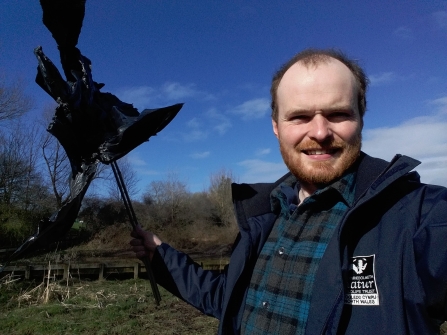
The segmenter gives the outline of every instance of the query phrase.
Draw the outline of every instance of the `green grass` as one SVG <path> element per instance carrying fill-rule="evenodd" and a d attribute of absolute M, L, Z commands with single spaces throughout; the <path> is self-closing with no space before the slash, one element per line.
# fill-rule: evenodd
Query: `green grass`
<path fill-rule="evenodd" d="M 162 335 L 173 334 L 189 334 L 206 335 L 216 334 L 218 321 L 213 318 L 204 315 L 160 287 L 162 300 L 159 306 L 155 305 L 148 280 L 106 281 L 79 281 L 75 283 L 73 281 L 43 282 L 12 281 L 11 278 L 2 278 L 0 282 L 0 333 L 12 335 L 65 334 L 102 334 L 106 335 L 125 334 L 158 334 Z M 447 322 L 441 326 L 440 334 L 447 334 Z"/>
<path fill-rule="evenodd" d="M 141 280 L 121 281 L 97 281 L 93 282 L 83 281 L 74 284 L 65 282 L 54 283 L 16 282 L 0 282 L 0 317 L 1 333 L 14 335 L 25 334 L 159 334 L 216 334 L 218 321 L 213 318 L 204 315 L 160 287 L 162 299 L 159 307 L 155 305 L 148 280 Z"/>
<path fill-rule="evenodd" d="M 80 229 L 84 229 L 88 226 L 87 225 L 85 222 L 75 221 L 72 226 L 71 229 L 79 230 Z"/>

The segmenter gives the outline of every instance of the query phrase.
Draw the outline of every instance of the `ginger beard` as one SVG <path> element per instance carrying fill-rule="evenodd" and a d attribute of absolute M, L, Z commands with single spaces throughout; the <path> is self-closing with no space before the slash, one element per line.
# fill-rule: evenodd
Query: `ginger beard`
<path fill-rule="evenodd" d="M 359 156 L 362 142 L 361 130 L 348 142 L 341 140 L 331 139 L 323 143 L 319 143 L 312 140 L 298 143 L 294 148 L 289 148 L 285 146 L 279 137 L 280 151 L 286 165 L 292 174 L 297 178 L 299 182 L 304 184 L 321 185 L 328 184 L 343 175 L 347 169 L 349 169 Z M 315 161 L 311 161 L 303 156 L 305 151 L 314 150 L 329 150 L 337 150 L 336 154 L 338 157 L 329 160 Z"/>

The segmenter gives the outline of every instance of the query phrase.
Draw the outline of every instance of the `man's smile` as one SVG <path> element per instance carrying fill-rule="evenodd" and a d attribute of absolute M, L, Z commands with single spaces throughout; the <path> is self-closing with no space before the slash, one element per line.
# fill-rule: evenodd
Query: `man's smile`
<path fill-rule="evenodd" d="M 314 149 L 310 150 L 302 150 L 303 153 L 307 155 L 333 155 L 339 149 Z"/>

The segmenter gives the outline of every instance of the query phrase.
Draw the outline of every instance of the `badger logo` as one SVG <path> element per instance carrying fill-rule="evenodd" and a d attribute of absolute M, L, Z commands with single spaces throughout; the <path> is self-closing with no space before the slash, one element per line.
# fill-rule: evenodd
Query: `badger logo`
<path fill-rule="evenodd" d="M 354 270 L 356 274 L 362 274 L 365 269 L 366 269 L 367 263 L 366 258 L 355 258 L 353 261 L 352 265 L 352 269 Z"/>
<path fill-rule="evenodd" d="M 362 305 L 366 306 L 371 305 L 379 305 L 379 297 L 376 279 L 375 276 L 375 254 L 367 256 L 356 256 L 351 258 L 349 268 L 347 279 L 344 284 L 345 286 L 345 304 L 356 305 Z"/>

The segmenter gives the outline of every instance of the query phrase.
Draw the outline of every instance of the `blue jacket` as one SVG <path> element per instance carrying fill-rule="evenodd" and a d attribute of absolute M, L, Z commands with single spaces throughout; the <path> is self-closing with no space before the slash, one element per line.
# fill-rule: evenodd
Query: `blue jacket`
<path fill-rule="evenodd" d="M 447 189 L 437 186 L 421 184 L 417 172 L 409 172 L 420 162 L 405 156 L 397 155 L 391 163 L 362 154 L 359 160 L 356 185 L 356 201 L 341 221 L 323 256 L 316 275 L 306 331 L 309 335 L 322 334 L 438 334 L 441 321 L 447 320 Z M 166 244 L 159 246 L 153 261 L 153 266 L 158 283 L 203 312 L 220 319 L 219 334 L 239 334 L 248 285 L 258 255 L 272 228 L 278 213 L 271 213 L 269 194 L 285 177 L 272 184 L 233 184 L 233 198 L 240 231 L 236 240 L 230 262 L 222 274 L 204 270 L 189 257 Z M 348 304 L 350 290 L 373 284 L 374 291 L 351 291 L 355 293 L 372 292 L 377 295 L 359 295 L 358 304 Z M 355 276 L 365 268 L 366 263 L 370 263 L 371 280 L 365 281 L 367 277 Z"/>

